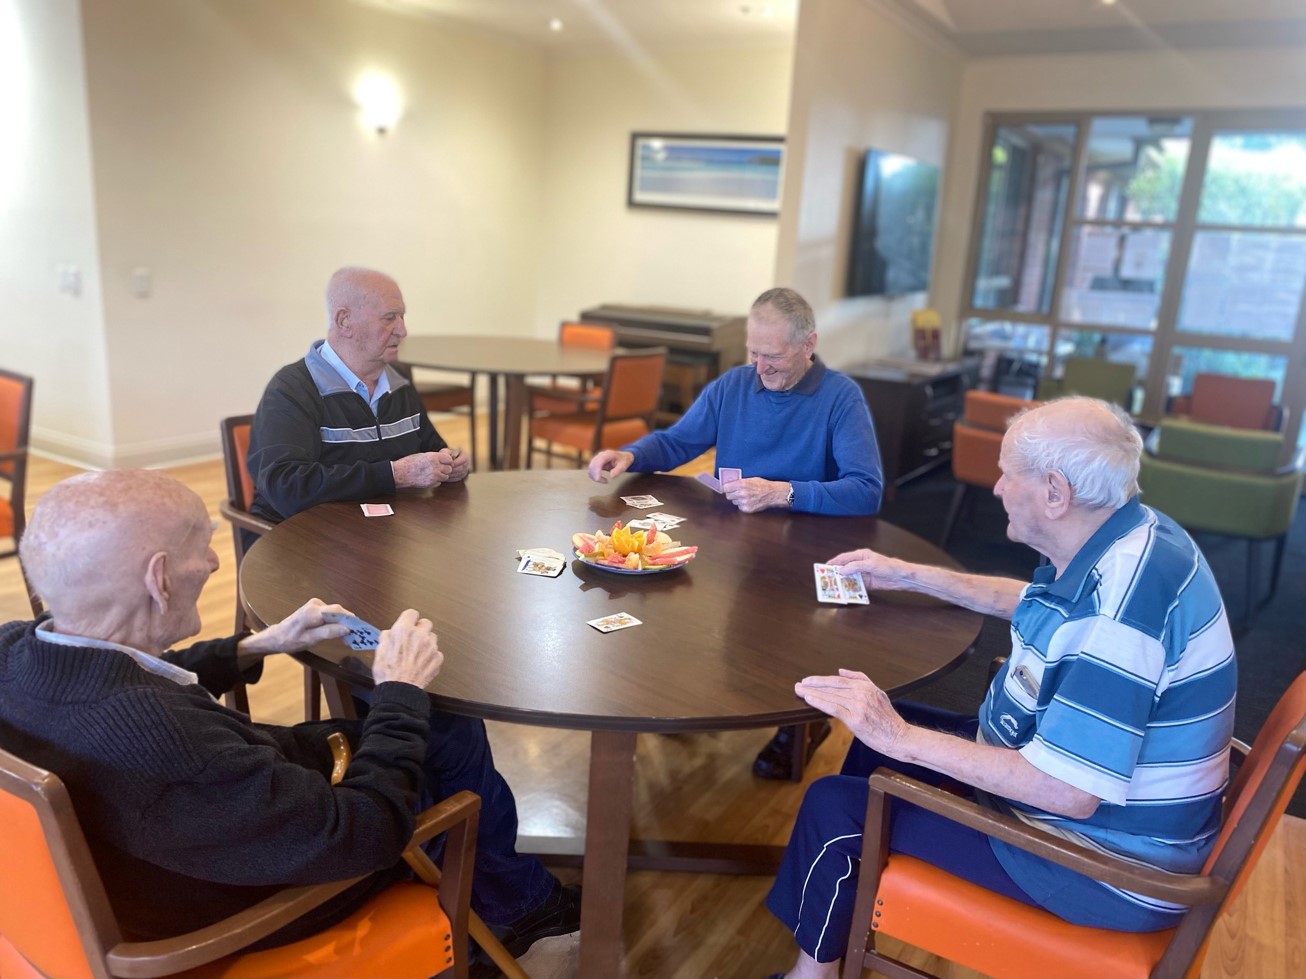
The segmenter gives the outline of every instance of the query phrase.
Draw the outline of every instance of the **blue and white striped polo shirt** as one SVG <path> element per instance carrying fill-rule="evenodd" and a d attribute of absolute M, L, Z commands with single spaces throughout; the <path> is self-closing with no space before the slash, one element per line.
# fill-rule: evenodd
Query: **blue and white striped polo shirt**
<path fill-rule="evenodd" d="M 994 799 L 999 807 L 1032 824 L 1087 845 L 1175 872 L 1198 872 L 1215 841 L 1227 778 L 1237 676 L 1232 639 L 1219 591 L 1204 557 L 1190 537 L 1174 521 L 1133 499 L 1109 518 L 1079 551 L 1059 579 L 1053 567 L 1040 568 L 1024 591 L 1011 623 L 1012 655 L 991 686 L 980 713 L 979 741 L 1015 748 L 1035 767 L 1104 800 L 1090 817 L 1080 820 L 1057 816 L 1023 804 Z M 1040 889 L 1047 889 L 1047 864 L 1024 852 L 992 840 L 995 854 L 1014 880 L 1038 878 Z M 1111 888 L 1117 895 L 1153 912 L 1178 911 L 1176 907 Z"/>

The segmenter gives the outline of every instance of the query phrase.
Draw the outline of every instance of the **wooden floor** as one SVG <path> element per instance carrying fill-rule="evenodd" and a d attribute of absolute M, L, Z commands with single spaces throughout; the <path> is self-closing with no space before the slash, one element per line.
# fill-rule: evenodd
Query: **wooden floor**
<path fill-rule="evenodd" d="M 757 979 L 791 964 L 793 941 L 763 906 L 769 878 L 637 872 L 629 875 L 626 900 L 626 975 L 651 979 Z M 679 736 L 641 735 L 638 743 L 635 821 L 640 834 L 670 839 L 712 838 L 747 843 L 784 843 L 805 786 L 762 782 L 750 774 L 751 758 L 769 736 L 766 731 Z M 1306 977 L 1306 820 L 1286 818 L 1266 852 L 1249 888 L 1220 924 L 1202 974 L 1206 979 Z M 491 723 L 491 738 L 499 768 L 516 791 L 523 835 L 576 835 L 584 830 L 588 736 L 582 733 Z M 301 669 L 288 659 L 274 657 L 250 698 L 256 720 L 290 724 L 303 717 Z M 230 634 L 236 587 L 226 526 L 215 535 L 215 547 L 224 561 L 201 598 L 202 638 Z M 226 495 L 221 463 L 217 459 L 169 470 L 206 500 L 216 520 L 218 501 Z M 0 621 L 31 617 L 15 559 L 0 559 Z M 50 485 L 77 470 L 38 457 L 30 466 L 28 506 Z M 847 732 L 838 730 L 817 754 L 809 778 L 836 770 L 848 741 Z M 958 979 L 976 974 L 916 952 L 914 964 Z M 452 443 L 465 442 L 465 422 L 451 418 L 438 424 Z M 566 965 L 548 975 L 565 976 Z"/>

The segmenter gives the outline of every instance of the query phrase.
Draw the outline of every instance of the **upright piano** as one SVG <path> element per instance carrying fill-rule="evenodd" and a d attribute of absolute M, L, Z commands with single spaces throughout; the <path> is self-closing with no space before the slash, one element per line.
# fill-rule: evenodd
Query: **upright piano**
<path fill-rule="evenodd" d="M 668 364 L 691 368 L 706 381 L 746 361 L 745 317 L 740 315 L 722 315 L 710 311 L 669 307 L 604 304 L 584 311 L 579 315 L 582 322 L 606 324 L 616 329 L 616 346 L 629 348 L 659 346 L 668 347 Z"/>

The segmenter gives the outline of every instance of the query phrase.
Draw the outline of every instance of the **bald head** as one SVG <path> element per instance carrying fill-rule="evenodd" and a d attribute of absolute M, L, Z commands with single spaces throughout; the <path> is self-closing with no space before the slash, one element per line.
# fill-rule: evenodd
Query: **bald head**
<path fill-rule="evenodd" d="M 400 343 L 406 335 L 406 309 L 401 291 L 392 278 L 378 271 L 355 267 L 346 267 L 336 271 L 329 280 L 326 292 L 328 323 L 327 340 L 331 348 L 358 377 L 366 382 L 370 391 L 387 364 L 397 361 Z"/>
<path fill-rule="evenodd" d="M 174 554 L 197 547 L 201 539 L 206 550 L 211 533 L 207 510 L 197 495 L 174 479 L 156 471 L 114 470 L 75 476 L 54 486 L 40 497 L 20 545 L 21 560 L 32 585 L 59 622 L 104 615 L 112 608 L 123 612 L 150 601 L 145 579 L 149 562 L 157 553 Z"/>
<path fill-rule="evenodd" d="M 328 281 L 325 298 L 329 330 L 335 325 L 338 311 L 342 309 L 351 310 L 361 310 L 378 295 L 389 290 L 399 290 L 395 280 L 379 271 L 362 267 L 343 267 L 334 272 Z"/>
<path fill-rule="evenodd" d="M 1013 417 L 1006 438 L 1013 460 L 1023 469 L 1040 473 L 1060 472 L 1071 485 L 1075 504 L 1092 508 L 1118 508 L 1139 492 L 1137 482 L 1143 443 L 1130 416 L 1117 406 L 1100 400 L 1083 397 L 1067 397 L 1027 409 Z"/>

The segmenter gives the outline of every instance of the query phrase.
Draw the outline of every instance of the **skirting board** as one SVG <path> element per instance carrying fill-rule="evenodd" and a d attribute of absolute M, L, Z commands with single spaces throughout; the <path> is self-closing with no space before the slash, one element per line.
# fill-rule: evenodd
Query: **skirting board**
<path fill-rule="evenodd" d="M 69 464 L 91 469 L 126 468 L 161 468 L 221 457 L 220 437 L 216 431 L 210 435 L 191 435 L 112 446 L 33 426 L 31 445 L 33 453 Z"/>

